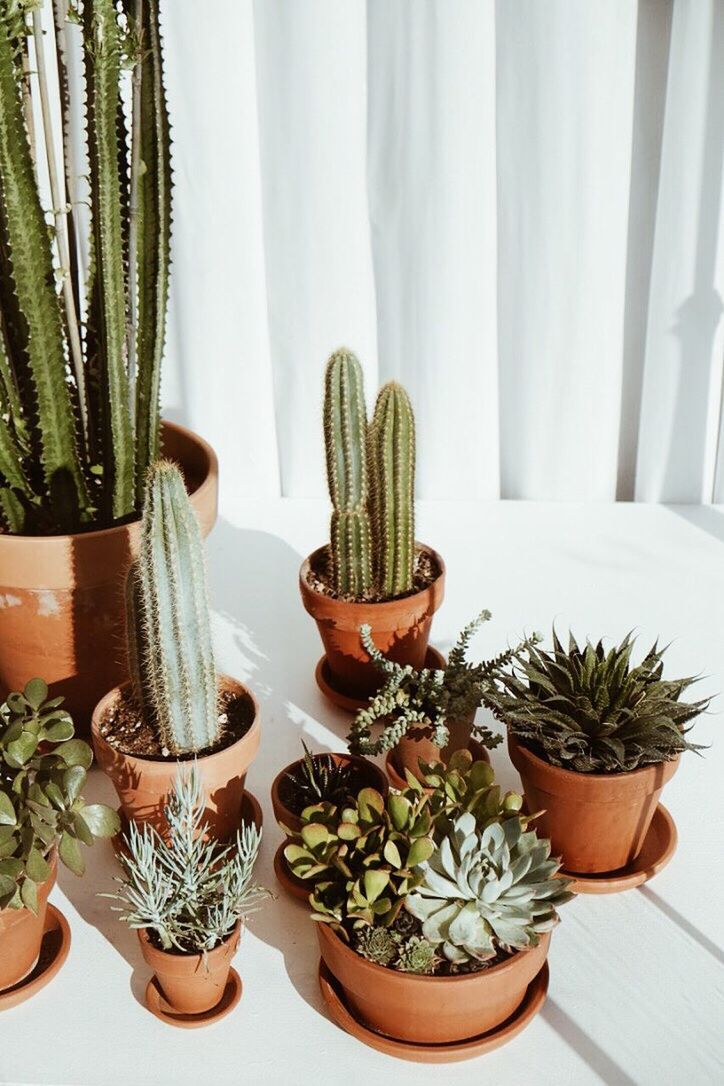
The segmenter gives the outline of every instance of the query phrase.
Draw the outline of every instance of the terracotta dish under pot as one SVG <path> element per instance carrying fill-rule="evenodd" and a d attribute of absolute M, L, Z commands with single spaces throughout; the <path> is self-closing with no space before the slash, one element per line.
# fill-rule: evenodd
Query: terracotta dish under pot
<path fill-rule="evenodd" d="M 325 753 L 313 755 L 313 758 L 331 758 L 335 765 L 349 765 L 353 767 L 352 794 L 356 795 L 362 788 L 372 787 L 386 797 L 389 787 L 388 781 L 384 772 L 373 762 L 363 757 L 342 753 Z M 302 764 L 302 758 L 281 770 L 274 779 L 271 789 L 272 806 L 277 823 L 294 831 L 301 829 L 301 817 L 291 811 L 287 805 L 291 786 L 288 782 L 288 775 L 299 770 Z"/>
<path fill-rule="evenodd" d="M 48 897 L 55 883 L 57 874 L 57 855 L 54 851 L 49 860 L 51 864 L 51 873 L 45 882 L 37 886 L 38 911 L 36 915 L 26 908 L 0 910 L 0 992 L 17 984 L 32 972 L 38 962 L 44 929 Z"/>
<path fill-rule="evenodd" d="M 561 856 L 564 871 L 575 873 L 607 873 L 626 867 L 640 852 L 658 804 L 662 789 L 678 768 L 679 758 L 628 772 L 605 774 L 580 773 L 550 765 L 517 741 L 509 730 L 508 747 L 511 759 L 520 774 L 528 810 L 543 812 L 535 822 L 538 835 L 551 839 L 552 854 Z"/>
<path fill-rule="evenodd" d="M 402 972 L 370 962 L 355 952 L 324 923 L 316 923 L 322 959 L 345 992 L 345 1002 L 356 1019 L 377 1032 L 395 1039 L 412 1043 L 443 1044 L 475 1037 L 494 1029 L 511 1016 L 524 1000 L 528 986 L 545 965 L 551 934 L 541 935 L 539 946 L 514 954 L 506 961 L 478 972 L 449 977 L 431 977 Z"/>
<path fill-rule="evenodd" d="M 87 736 L 92 709 L 105 692 L 128 678 L 125 654 L 119 634 L 124 622 L 124 581 L 130 561 L 137 552 L 140 536 L 140 519 L 116 527 L 71 535 L 41 536 L 0 535 L 0 694 L 23 689 L 28 680 L 39 675 L 50 685 L 51 696 L 64 696 L 64 707 L 74 717 L 77 735 Z M 217 516 L 218 466 L 215 453 L 205 441 L 185 428 L 166 422 L 162 430 L 163 453 L 180 463 L 203 534 L 208 535 Z"/>
<path fill-rule="evenodd" d="M 126 819 L 149 823 L 163 835 L 167 832 L 164 816 L 165 798 L 172 791 L 180 763 L 173 758 L 157 759 L 126 754 L 110 744 L 101 733 L 100 728 L 106 714 L 128 684 L 108 693 L 97 705 L 92 718 L 91 739 L 97 762 L 113 783 L 119 798 L 122 814 Z M 212 836 L 224 840 L 235 834 L 238 828 L 247 772 L 257 753 L 260 740 L 260 721 L 258 705 L 253 693 L 241 683 L 227 676 L 219 675 L 219 689 L 247 699 L 253 714 L 252 722 L 243 736 L 228 746 L 210 754 L 197 756 L 196 763 L 207 798 L 205 817 Z M 192 764 L 190 760 L 181 764 Z"/>
<path fill-rule="evenodd" d="M 441 605 L 444 596 L 445 566 L 439 554 L 430 548 L 423 548 L 430 556 L 439 573 L 429 586 L 418 592 L 385 602 L 361 603 L 336 599 L 315 589 L 309 579 L 311 572 L 323 568 L 327 547 L 316 549 L 302 564 L 299 577 L 300 590 L 304 607 L 316 621 L 323 644 L 333 685 L 342 693 L 351 697 L 367 698 L 381 686 L 381 675 L 360 643 L 359 630 L 361 625 L 369 624 L 374 642 L 380 650 L 398 663 L 411 665 L 416 669 L 424 666 L 433 615 Z"/>
<path fill-rule="evenodd" d="M 145 929 L 137 930 L 144 958 L 153 971 L 169 1005 L 179 1014 L 199 1014 L 209 1011 L 221 1001 L 228 981 L 232 958 L 237 951 L 240 935 L 240 926 L 238 923 L 233 932 L 222 944 L 205 954 L 187 954 L 163 951 L 153 946 Z"/>

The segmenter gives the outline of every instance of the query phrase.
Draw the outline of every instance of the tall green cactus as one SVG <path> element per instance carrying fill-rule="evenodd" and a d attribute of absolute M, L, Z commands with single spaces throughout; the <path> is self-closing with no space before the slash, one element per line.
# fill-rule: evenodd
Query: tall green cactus
<path fill-rule="evenodd" d="M 0 3 L 0 531 L 41 534 L 108 526 L 139 511 L 145 472 L 159 451 L 159 374 L 164 341 L 170 260 L 171 189 L 169 127 L 164 90 L 158 0 L 81 0 L 71 8 L 67 0 L 42 0 L 32 4 Z M 77 220 L 78 202 L 70 137 L 52 130 L 57 116 L 66 124 L 77 96 L 85 112 L 89 167 L 91 224 L 87 281 L 83 281 L 77 247 L 85 244 Z M 81 35 L 86 77 L 79 85 L 67 79 L 67 39 L 71 33 Z M 36 168 L 45 158 L 50 182 L 49 200 L 41 199 Z M 36 74 L 28 81 L 22 70 L 30 39 L 34 38 Z M 46 74 L 55 67 L 59 73 L 54 93 Z M 43 123 L 30 124 L 33 102 Z M 129 108 L 125 85 L 132 80 L 134 91 Z M 55 162 L 59 144 L 63 153 L 63 163 Z M 47 229 L 51 213 L 56 229 Z"/>
<path fill-rule="evenodd" d="M 370 518 L 367 510 L 368 484 L 366 453 L 367 426 L 362 369 L 358 360 L 352 352 L 340 348 L 328 360 L 325 376 L 324 425 L 328 486 L 333 505 L 330 553 L 334 588 L 338 595 L 366 596 L 372 590 L 372 574 Z"/>
<path fill-rule="evenodd" d="M 414 416 L 408 394 L 400 384 L 390 381 L 380 389 L 369 431 L 369 460 L 371 480 L 371 501 L 375 572 L 379 593 L 386 598 L 392 598 L 412 590 L 415 555 L 414 504 L 415 440 Z"/>
<path fill-rule="evenodd" d="M 127 635 L 129 664 L 136 697 L 157 729 L 162 743 L 173 755 L 205 751 L 220 739 L 216 672 L 212 643 L 201 535 L 179 470 L 171 461 L 159 461 L 149 472 L 143 510 L 140 552 L 127 577 Z"/>

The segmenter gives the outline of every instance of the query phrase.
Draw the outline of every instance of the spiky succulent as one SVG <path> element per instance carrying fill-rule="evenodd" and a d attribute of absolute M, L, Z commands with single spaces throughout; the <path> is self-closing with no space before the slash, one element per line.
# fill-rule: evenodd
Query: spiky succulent
<path fill-rule="evenodd" d="M 612 773 L 632 770 L 675 758 L 681 751 L 702 749 L 686 740 L 687 724 L 708 707 L 709 699 L 684 704 L 679 698 L 697 679 L 664 680 L 663 675 L 663 653 L 656 642 L 637 666 L 630 663 L 635 640 L 629 633 L 619 645 L 606 651 L 601 641 L 580 647 L 571 633 L 567 652 L 553 630 L 553 650 L 544 650 L 529 644 L 526 658 L 518 658 L 510 672 L 498 676 L 498 685 L 485 691 L 485 703 L 521 743 L 553 765 L 584 773 Z"/>
<path fill-rule="evenodd" d="M 349 797 L 352 786 L 352 771 L 349 763 L 338 763 L 328 754 L 311 754 L 303 740 L 304 756 L 297 769 L 288 773 L 287 777 L 291 790 L 291 803 L 294 813 L 299 813 L 307 807 L 322 802 L 326 802 L 337 805 L 341 804 Z"/>
<path fill-rule="evenodd" d="M 420 975 L 431 975 L 434 971 L 440 960 L 435 948 L 424 936 L 412 936 L 400 947 L 395 963 L 395 967 L 398 971 L 412 973 Z"/>
<path fill-rule="evenodd" d="M 387 927 L 379 926 L 369 926 L 354 932 L 354 949 L 363 957 L 377 964 L 384 966 L 391 965 L 397 957 L 402 938 L 397 932 Z"/>
<path fill-rule="evenodd" d="M 524 828 L 516 817 L 492 824 L 480 832 L 471 812 L 459 817 L 428 861 L 422 864 L 423 880 L 405 899 L 405 908 L 422 923 L 422 935 L 451 962 L 463 963 L 473 959 L 484 961 L 495 956 L 499 950 L 521 950 L 538 944 L 538 935 L 551 929 L 557 921 L 556 907 L 569 899 L 568 881 L 554 877 L 560 865 L 550 857 L 550 843 Z"/>
<path fill-rule="evenodd" d="M 537 634 L 490 660 L 475 664 L 467 662 L 468 643 L 479 627 L 491 617 L 490 611 L 484 610 L 464 628 L 450 653 L 447 665 L 442 669 L 415 669 L 409 665 L 403 666 L 385 657 L 373 643 L 370 626 L 360 626 L 360 641 L 384 677 L 383 686 L 356 715 L 347 739 L 350 751 L 357 754 L 374 755 L 393 749 L 410 729 L 423 727 L 430 730 L 432 743 L 443 749 L 449 741 L 448 722 L 470 719 L 483 701 L 485 692 L 505 667 L 517 659 L 525 647 L 534 646 L 538 639 Z M 476 738 L 489 748 L 495 747 L 502 739 L 481 725 L 473 729 Z M 372 734 L 372 728 L 379 724 L 383 728 L 375 738 Z"/>

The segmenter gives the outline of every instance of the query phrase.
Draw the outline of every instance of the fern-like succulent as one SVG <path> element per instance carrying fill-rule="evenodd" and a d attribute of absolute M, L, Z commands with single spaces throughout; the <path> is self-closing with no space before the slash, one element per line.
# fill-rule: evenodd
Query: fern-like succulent
<path fill-rule="evenodd" d="M 580 647 L 571 634 L 567 652 L 553 630 L 553 649 L 547 650 L 528 645 L 526 656 L 517 660 L 510 672 L 498 676 L 497 687 L 486 689 L 485 704 L 508 726 L 515 738 L 551 764 L 582 773 L 612 773 L 629 771 L 675 758 L 681 751 L 702 749 L 686 740 L 687 725 L 709 706 L 708 698 L 688 703 L 679 700 L 696 678 L 669 680 L 663 678 L 663 650 L 655 643 L 637 666 L 630 663 L 635 641 L 630 634 L 618 645 L 606 650 L 601 642 Z"/>

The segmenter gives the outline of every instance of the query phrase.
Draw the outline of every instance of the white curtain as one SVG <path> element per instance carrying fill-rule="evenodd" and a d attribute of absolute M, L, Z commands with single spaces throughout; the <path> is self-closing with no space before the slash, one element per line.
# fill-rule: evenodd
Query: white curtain
<path fill-rule="evenodd" d="M 381 381 L 400 378 L 412 396 L 418 423 L 418 495 L 431 498 L 622 499 L 692 502 L 724 500 L 724 441 L 720 440 L 724 335 L 724 225 L 722 213 L 724 118 L 724 0 L 356 0 L 166 0 L 164 20 L 175 173 L 174 271 L 164 398 L 169 415 L 191 424 L 218 448 L 226 484 L 243 496 L 315 496 L 325 493 L 320 419 L 323 364 L 331 351 L 343 343 L 357 352 L 364 366 L 370 404 Z"/>

